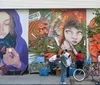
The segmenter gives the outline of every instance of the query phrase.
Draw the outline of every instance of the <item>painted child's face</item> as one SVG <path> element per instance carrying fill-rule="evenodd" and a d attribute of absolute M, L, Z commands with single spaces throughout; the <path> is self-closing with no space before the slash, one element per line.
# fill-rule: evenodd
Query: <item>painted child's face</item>
<path fill-rule="evenodd" d="M 82 30 L 78 29 L 74 28 L 76 27 L 72 27 L 70 28 L 65 28 L 64 33 L 65 40 L 72 44 L 73 45 L 77 45 L 82 39 L 83 35 Z"/>
<path fill-rule="evenodd" d="M 5 12 L 0 12 L 0 39 L 2 39 L 6 37 L 9 32 L 10 28 L 10 25 L 11 19 L 9 15 L 10 14 L 8 14 Z"/>

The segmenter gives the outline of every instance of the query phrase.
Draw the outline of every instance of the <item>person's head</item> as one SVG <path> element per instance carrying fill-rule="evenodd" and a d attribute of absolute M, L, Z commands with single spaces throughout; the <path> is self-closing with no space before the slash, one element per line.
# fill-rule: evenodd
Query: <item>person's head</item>
<path fill-rule="evenodd" d="M 60 54 L 57 54 L 57 58 L 60 58 Z"/>
<path fill-rule="evenodd" d="M 68 52 L 67 48 L 66 50 L 65 48 L 65 52 Z"/>
<path fill-rule="evenodd" d="M 7 12 L 3 11 L 1 12 L 0 13 L 0 39 L 4 39 L 9 33 L 12 35 L 14 34 L 14 22 L 12 16 L 11 18 L 11 14 L 10 16 Z"/>
<path fill-rule="evenodd" d="M 61 55 L 65 53 L 64 49 L 63 51 L 62 49 Z"/>
<path fill-rule="evenodd" d="M 70 21 L 65 22 L 64 27 L 64 39 L 73 45 L 76 45 L 82 40 L 83 36 L 82 28 L 81 23 L 80 25 L 77 21 L 73 20 L 68 20 Z"/>
<path fill-rule="evenodd" d="M 78 52 L 79 53 L 81 53 L 80 49 Z"/>

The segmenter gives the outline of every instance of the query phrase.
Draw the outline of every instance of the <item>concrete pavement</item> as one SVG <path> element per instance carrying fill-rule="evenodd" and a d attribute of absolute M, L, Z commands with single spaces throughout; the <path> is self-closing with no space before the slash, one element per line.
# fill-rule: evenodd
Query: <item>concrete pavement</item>
<path fill-rule="evenodd" d="M 22 84 L 27 84 L 25 85 L 34 84 L 60 84 L 60 76 L 54 76 L 50 75 L 46 76 L 41 76 L 38 74 L 27 74 L 20 76 L 21 75 L 17 75 L 15 76 L 16 75 L 8 76 L 9 75 L 0 76 L 0 85 L 4 84 L 8 84 L 6 85 L 11 84 L 19 84 L 17 85 Z M 78 85 L 76 84 L 83 85 L 95 85 L 95 83 L 94 82 L 85 80 L 81 82 L 76 82 L 72 77 L 70 81 L 70 79 L 66 79 L 67 84 L 74 85 Z"/>
<path fill-rule="evenodd" d="M 26 75 L 18 76 L 20 75 L 16 76 L 13 75 L 11 76 L 3 75 L 5 76 L 0 76 L 0 84 L 60 84 L 60 76 L 50 76 L 52 75 L 46 76 L 41 76 L 38 74 L 30 74 Z M 67 84 L 70 84 L 69 80 L 66 80 Z"/>

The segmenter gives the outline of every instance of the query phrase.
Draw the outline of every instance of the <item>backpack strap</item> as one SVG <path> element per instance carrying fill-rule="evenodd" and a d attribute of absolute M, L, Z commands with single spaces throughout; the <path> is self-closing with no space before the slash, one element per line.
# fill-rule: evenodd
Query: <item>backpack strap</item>
<path fill-rule="evenodd" d="M 70 58 L 70 55 L 69 55 L 67 59 Z"/>

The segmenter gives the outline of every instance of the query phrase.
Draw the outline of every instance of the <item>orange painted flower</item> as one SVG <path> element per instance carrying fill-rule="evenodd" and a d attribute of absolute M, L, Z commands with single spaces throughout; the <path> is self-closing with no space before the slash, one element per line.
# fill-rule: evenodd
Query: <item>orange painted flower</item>
<path fill-rule="evenodd" d="M 94 17 L 90 22 L 89 26 L 92 28 L 96 27 L 95 26 Z"/>
<path fill-rule="evenodd" d="M 99 33 L 94 35 L 92 36 L 94 37 L 89 38 L 89 51 L 92 56 L 92 60 L 93 62 L 97 62 L 98 60 L 98 51 L 100 51 L 100 34 Z M 91 29 L 93 29 L 92 32 L 96 31 L 95 30 L 95 26 L 96 26 L 95 22 L 95 18 L 93 18 L 90 22 L 89 27 L 90 25 Z"/>

